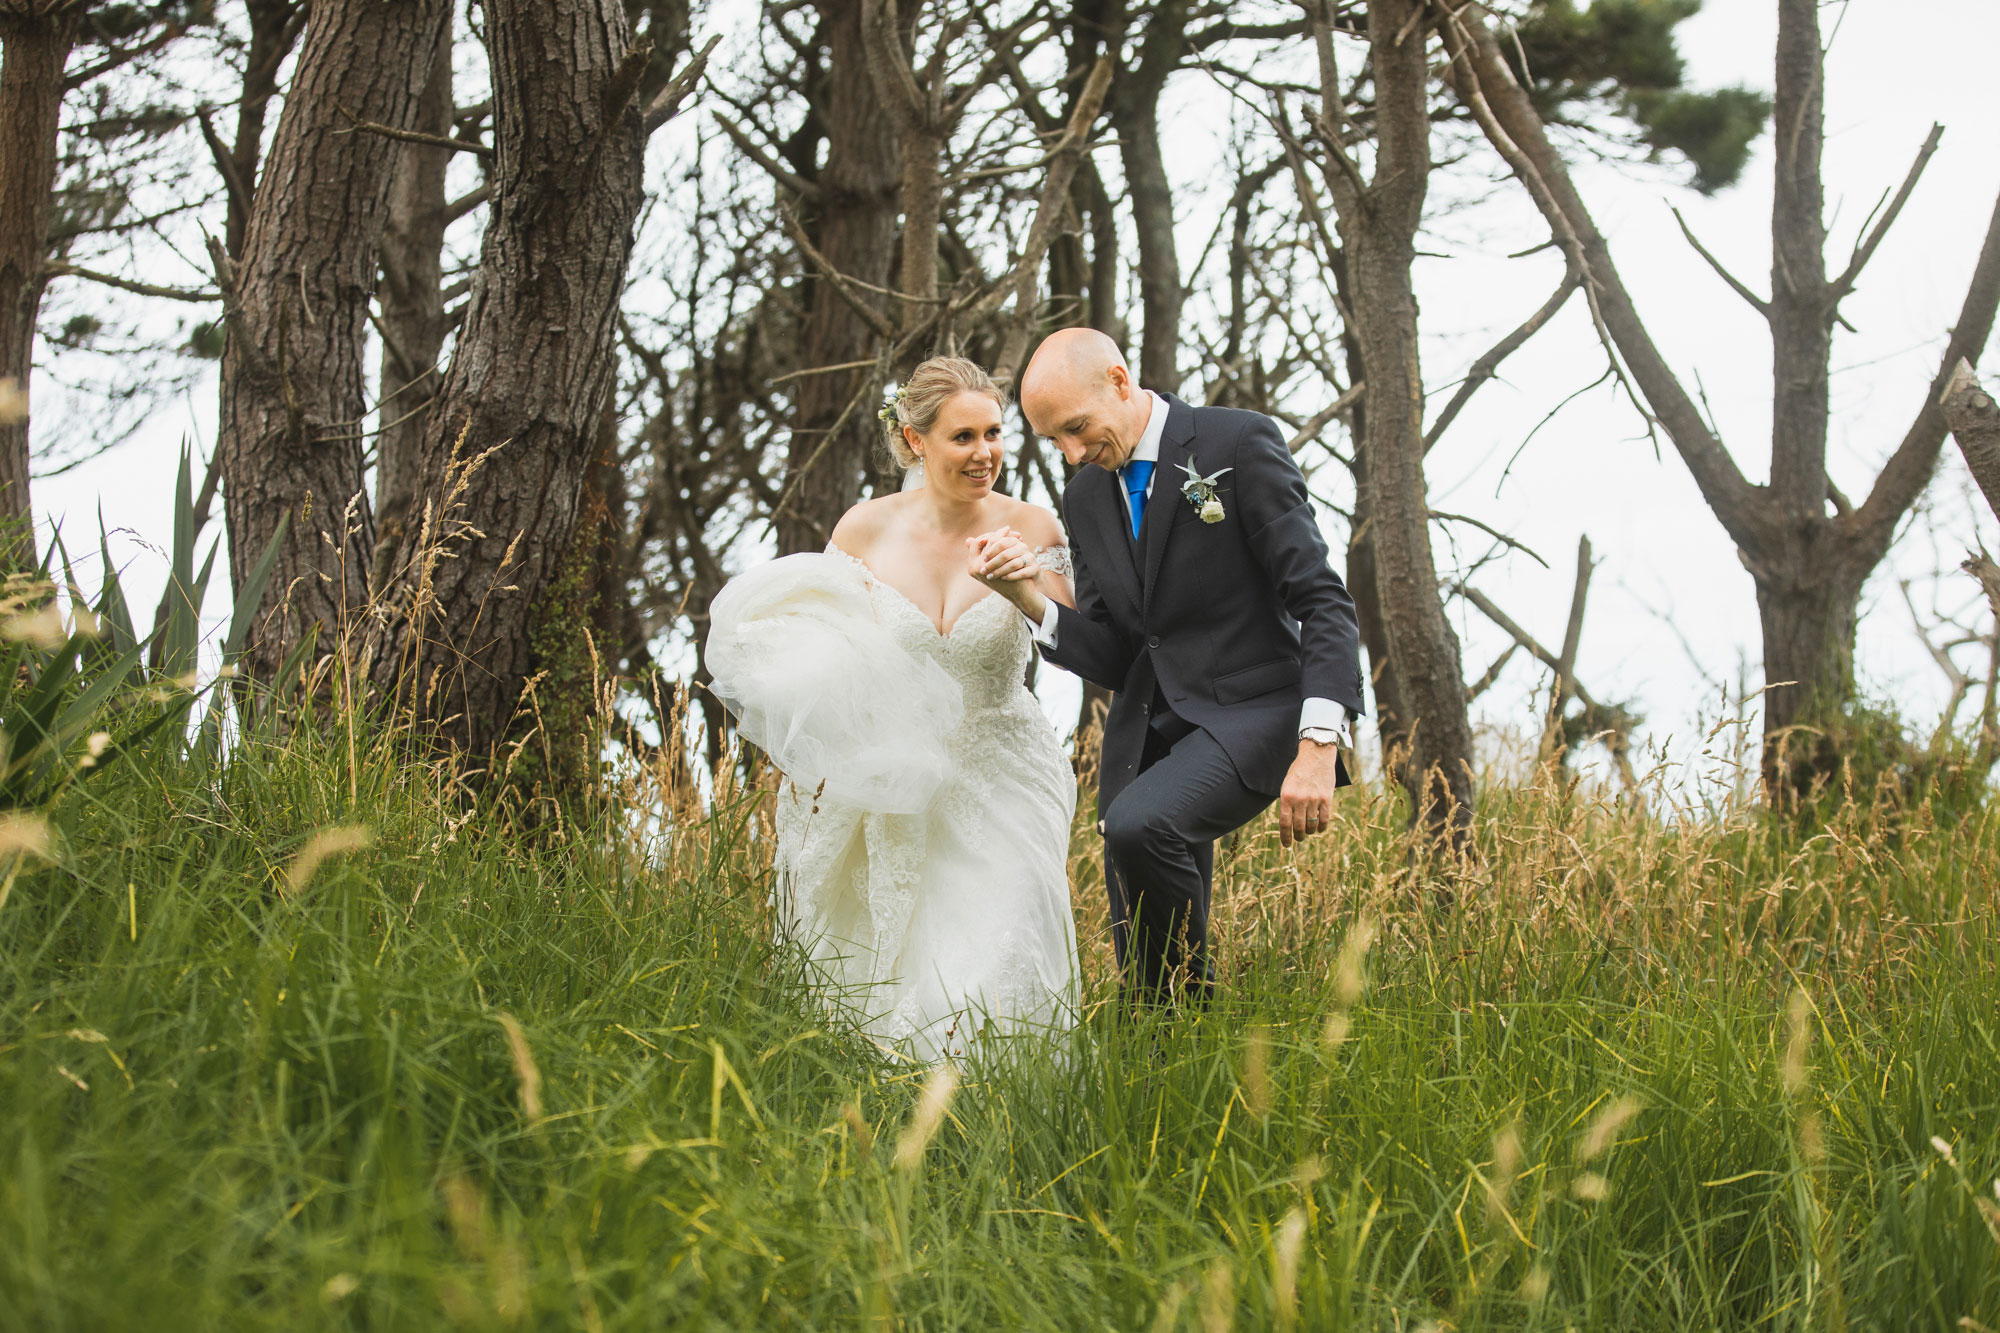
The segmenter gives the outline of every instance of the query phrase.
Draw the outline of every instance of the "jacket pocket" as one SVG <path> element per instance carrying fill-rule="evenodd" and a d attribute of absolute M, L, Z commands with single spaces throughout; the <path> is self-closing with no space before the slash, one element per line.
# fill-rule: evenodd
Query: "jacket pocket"
<path fill-rule="evenodd" d="M 1220 704 L 1227 705 L 1236 703 L 1298 683 L 1301 677 L 1301 665 L 1296 659 L 1279 658 L 1216 677 L 1212 686 L 1215 699 Z"/>

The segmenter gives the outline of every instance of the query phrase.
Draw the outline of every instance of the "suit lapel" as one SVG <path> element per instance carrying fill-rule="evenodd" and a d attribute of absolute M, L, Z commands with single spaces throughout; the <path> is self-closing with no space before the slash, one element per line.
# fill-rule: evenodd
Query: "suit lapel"
<path fill-rule="evenodd" d="M 1141 601 L 1149 602 L 1172 531 L 1177 525 L 1184 502 L 1179 488 L 1186 475 L 1182 467 L 1191 455 L 1194 432 L 1193 408 L 1176 398 L 1164 394 L 1169 410 L 1139 541 Z"/>
<path fill-rule="evenodd" d="M 1118 474 L 1091 466 L 1085 473 L 1091 484 L 1100 487 L 1100 498 L 1083 506 L 1099 527 L 1099 545 L 1105 552 L 1105 558 L 1092 567 L 1102 581 L 1130 605 L 1136 615 L 1142 611 L 1141 594 L 1130 524 L 1128 501 Z"/>

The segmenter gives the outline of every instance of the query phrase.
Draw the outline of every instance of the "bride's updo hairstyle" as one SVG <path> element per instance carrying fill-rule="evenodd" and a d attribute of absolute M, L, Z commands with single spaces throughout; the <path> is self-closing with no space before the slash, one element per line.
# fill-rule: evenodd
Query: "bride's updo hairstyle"
<path fill-rule="evenodd" d="M 895 460 L 906 471 L 919 463 L 902 430 L 906 426 L 925 436 L 932 429 L 944 404 L 961 392 L 986 393 L 1004 411 L 1007 401 L 1001 389 L 978 364 L 958 356 L 939 356 L 928 359 L 915 368 L 904 381 L 891 407 L 882 414 L 889 427 L 889 443 Z"/>

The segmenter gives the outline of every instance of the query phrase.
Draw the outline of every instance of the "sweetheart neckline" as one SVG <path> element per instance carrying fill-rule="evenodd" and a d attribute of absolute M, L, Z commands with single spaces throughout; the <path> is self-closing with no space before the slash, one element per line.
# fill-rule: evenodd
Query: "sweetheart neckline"
<path fill-rule="evenodd" d="M 964 619 L 982 604 L 995 598 L 997 594 L 990 589 L 969 604 L 951 621 L 949 627 L 940 629 L 937 623 L 907 594 L 882 578 L 862 559 L 829 542 L 827 549 L 828 553 L 837 555 L 857 565 L 871 583 L 892 593 L 914 612 L 939 639 L 948 641 Z"/>

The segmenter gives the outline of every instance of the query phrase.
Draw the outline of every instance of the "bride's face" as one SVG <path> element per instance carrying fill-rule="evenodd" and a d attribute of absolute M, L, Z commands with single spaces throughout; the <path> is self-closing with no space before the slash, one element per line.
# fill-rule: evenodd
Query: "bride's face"
<path fill-rule="evenodd" d="M 923 462 L 925 485 L 943 496 L 955 499 L 978 499 L 991 492 L 997 480 L 1003 457 L 1001 438 L 1002 423 L 999 406 L 990 395 L 967 389 L 944 402 L 930 431 L 921 435 L 906 427 L 906 438 Z"/>

